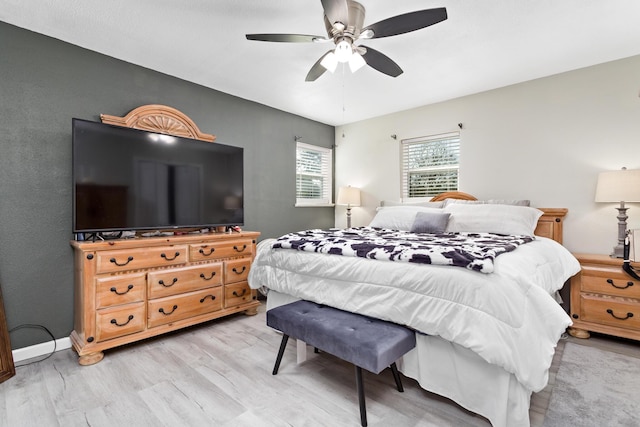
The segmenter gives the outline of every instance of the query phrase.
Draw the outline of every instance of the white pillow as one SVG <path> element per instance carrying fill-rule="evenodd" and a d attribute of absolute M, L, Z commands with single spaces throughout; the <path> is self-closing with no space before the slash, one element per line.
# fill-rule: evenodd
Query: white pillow
<path fill-rule="evenodd" d="M 537 225 L 538 219 L 542 216 L 543 212 L 537 209 L 529 207 L 508 205 L 492 204 L 450 204 L 442 210 L 451 214 L 447 227 L 447 232 L 485 232 L 510 235 L 525 235 L 532 236 Z"/>
<path fill-rule="evenodd" d="M 419 212 L 443 212 L 443 210 L 439 208 L 433 208 L 417 206 L 391 206 L 387 207 L 379 207 L 375 216 L 369 225 L 371 227 L 410 231 L 415 220 L 416 214 Z"/>

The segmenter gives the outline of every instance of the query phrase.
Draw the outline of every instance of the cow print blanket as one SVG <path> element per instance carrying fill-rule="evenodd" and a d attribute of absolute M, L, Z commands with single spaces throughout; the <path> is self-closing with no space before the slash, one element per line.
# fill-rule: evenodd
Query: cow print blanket
<path fill-rule="evenodd" d="M 294 249 L 301 251 L 322 253 L 381 260 L 428 264 L 457 266 L 484 273 L 491 273 L 494 269 L 494 260 L 498 255 L 515 250 L 520 245 L 533 241 L 535 237 L 519 235 L 505 235 L 489 233 L 464 233 L 418 234 L 404 231 L 366 227 L 323 230 L 316 229 L 287 234 L 279 238 L 272 244 L 272 248 Z"/>

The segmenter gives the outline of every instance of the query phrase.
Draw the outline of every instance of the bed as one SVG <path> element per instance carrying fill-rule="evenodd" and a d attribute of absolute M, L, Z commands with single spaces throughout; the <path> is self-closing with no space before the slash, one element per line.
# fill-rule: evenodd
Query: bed
<path fill-rule="evenodd" d="M 250 286 L 267 293 L 267 310 L 301 298 L 409 326 L 416 331 L 417 346 L 398 361 L 398 368 L 405 375 L 416 380 L 426 390 L 451 399 L 463 407 L 487 418 L 495 427 L 529 426 L 529 405 L 531 394 L 545 388 L 556 344 L 571 321 L 559 302 L 559 291 L 570 277 L 580 270 L 579 262 L 562 246 L 562 222 L 567 209 L 533 209 L 521 201 L 478 201 L 466 193 L 450 192 L 437 196 L 426 206 L 387 206 L 379 208 L 370 226 L 343 230 L 303 231 L 260 242 L 249 278 Z"/>

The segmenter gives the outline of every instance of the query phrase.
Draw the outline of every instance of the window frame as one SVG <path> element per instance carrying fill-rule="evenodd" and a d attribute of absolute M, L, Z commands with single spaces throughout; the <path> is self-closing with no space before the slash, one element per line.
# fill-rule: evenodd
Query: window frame
<path fill-rule="evenodd" d="M 422 201 L 429 200 L 436 195 L 446 191 L 458 191 L 459 184 L 460 151 L 461 143 L 460 132 L 451 132 L 440 134 L 406 139 L 400 140 L 400 189 L 401 199 L 403 202 L 414 201 Z M 441 164 L 442 165 L 434 164 L 416 168 L 409 168 L 407 156 L 411 146 L 424 145 L 428 145 L 455 139 L 454 148 L 457 159 L 457 163 Z M 434 190 L 433 194 L 429 193 L 429 188 L 425 186 L 425 194 L 417 197 L 410 197 L 410 183 L 409 177 L 411 172 L 422 172 L 426 173 L 439 171 L 446 172 L 455 170 L 456 175 L 455 178 L 455 188 L 449 186 L 445 189 Z"/>
<path fill-rule="evenodd" d="M 295 178 L 296 196 L 296 200 L 295 207 L 329 207 L 334 206 L 333 201 L 333 149 L 305 143 L 298 141 L 296 143 L 296 174 Z M 320 174 L 314 174 L 310 173 L 304 174 L 299 173 L 298 168 L 298 157 L 300 150 L 308 151 L 322 154 L 322 162 Z M 322 191 L 322 196 L 315 198 L 299 197 L 299 175 L 316 176 L 323 180 Z"/>

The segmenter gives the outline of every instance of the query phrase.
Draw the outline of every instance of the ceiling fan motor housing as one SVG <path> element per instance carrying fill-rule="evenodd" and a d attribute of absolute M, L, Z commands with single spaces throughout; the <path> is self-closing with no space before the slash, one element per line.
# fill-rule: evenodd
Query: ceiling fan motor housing
<path fill-rule="evenodd" d="M 364 6 L 356 1 L 348 0 L 348 22 L 338 23 L 331 23 L 325 15 L 324 20 L 328 36 L 338 43 L 340 38 L 345 37 L 349 38 L 352 42 L 360 36 L 360 32 L 364 24 L 365 12 Z"/>

